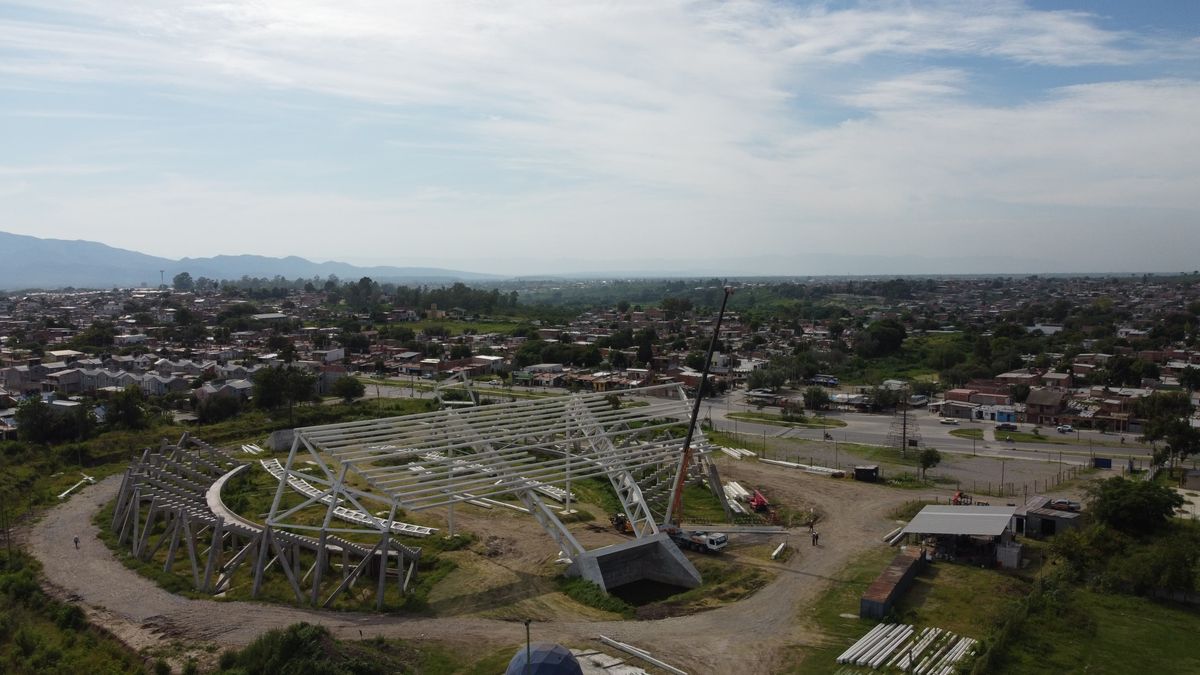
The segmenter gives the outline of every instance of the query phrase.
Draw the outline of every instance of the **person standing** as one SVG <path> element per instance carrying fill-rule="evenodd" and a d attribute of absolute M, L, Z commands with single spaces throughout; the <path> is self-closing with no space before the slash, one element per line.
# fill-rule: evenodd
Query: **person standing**
<path fill-rule="evenodd" d="M 819 535 L 819 533 L 813 529 L 811 537 L 812 546 L 817 546 Z"/>
<path fill-rule="evenodd" d="M 76 550 L 80 549 L 80 541 L 78 536 L 74 536 L 73 541 Z"/>

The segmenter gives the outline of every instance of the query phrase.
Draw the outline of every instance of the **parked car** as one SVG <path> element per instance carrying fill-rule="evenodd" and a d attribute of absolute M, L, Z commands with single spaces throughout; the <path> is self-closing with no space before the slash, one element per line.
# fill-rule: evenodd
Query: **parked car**
<path fill-rule="evenodd" d="M 944 417 L 939 420 L 941 424 L 950 425 L 958 425 L 960 420 L 953 418 L 946 418 Z"/>
<path fill-rule="evenodd" d="M 1075 512 L 1080 510 L 1081 506 L 1080 502 L 1067 499 L 1060 499 L 1052 499 L 1047 505 L 1052 509 Z"/>
<path fill-rule="evenodd" d="M 1002 423 L 998 423 L 995 427 L 997 431 L 1018 431 L 1018 426 L 1013 423 L 1004 422 Z"/>
<path fill-rule="evenodd" d="M 1062 425 L 1058 425 L 1056 428 L 1057 431 L 1062 434 L 1071 433 L 1074 431 L 1073 427 L 1070 425 L 1064 424 Z"/>

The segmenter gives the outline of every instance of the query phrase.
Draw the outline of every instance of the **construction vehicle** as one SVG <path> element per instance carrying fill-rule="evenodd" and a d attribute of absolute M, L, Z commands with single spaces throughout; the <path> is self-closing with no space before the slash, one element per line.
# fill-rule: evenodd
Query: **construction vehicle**
<path fill-rule="evenodd" d="M 618 512 L 610 515 L 610 522 L 617 531 L 623 534 L 633 534 L 634 530 L 627 516 L 624 513 Z"/>
<path fill-rule="evenodd" d="M 963 492 L 960 490 L 955 492 L 951 500 L 952 505 L 972 505 L 974 502 L 972 495 Z"/>
<path fill-rule="evenodd" d="M 718 553 L 728 545 L 728 539 L 725 534 L 704 531 L 684 530 L 676 528 L 666 528 L 665 530 L 673 541 L 681 548 L 706 553 Z"/>
<path fill-rule="evenodd" d="M 755 489 L 748 503 L 753 510 L 760 513 L 765 513 L 771 510 L 771 506 L 767 498 L 758 490 Z"/>

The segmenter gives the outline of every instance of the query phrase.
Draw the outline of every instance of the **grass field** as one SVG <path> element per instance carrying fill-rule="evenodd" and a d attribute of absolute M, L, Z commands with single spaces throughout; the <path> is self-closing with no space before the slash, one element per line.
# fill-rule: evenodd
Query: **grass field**
<path fill-rule="evenodd" d="M 836 672 L 842 667 L 834 661 L 838 655 L 873 627 L 878 622 L 858 619 L 859 601 L 862 594 L 895 555 L 895 549 L 881 545 L 868 551 L 852 562 L 834 579 L 833 584 L 811 607 L 803 608 L 800 613 L 801 620 L 807 619 L 810 625 L 820 631 L 823 637 L 814 645 L 794 648 L 789 673 L 817 675 Z"/>
<path fill-rule="evenodd" d="M 979 639 L 987 635 L 1003 608 L 1026 593 L 1031 584 L 1027 579 L 999 571 L 943 562 L 931 565 L 919 575 L 893 611 L 895 621 L 912 624 L 918 629 L 934 626 Z M 790 673 L 835 673 L 844 668 L 834 660 L 843 651 L 872 628 L 878 622 L 858 618 L 860 596 L 897 553 L 897 549 L 881 546 L 871 550 L 850 564 L 838 577 L 834 585 L 819 598 L 809 615 L 814 625 L 825 636 L 817 646 L 795 648 L 796 661 Z M 1019 672 L 1056 672 L 1027 670 Z"/>
<path fill-rule="evenodd" d="M 984 433 L 982 429 L 974 428 L 961 428 L 952 430 L 948 433 L 954 437 L 970 439 L 983 440 L 984 438 Z"/>
<path fill-rule="evenodd" d="M 1200 610 L 1155 602 L 1132 596 L 1105 594 L 1077 588 L 1055 606 L 1032 612 L 1010 648 L 1003 654 L 997 674 L 1010 675 L 1033 673 L 1088 673 L 1120 675 L 1130 673 L 1200 673 L 1200 652 L 1193 641 L 1200 630 Z"/>
<path fill-rule="evenodd" d="M 480 334 L 493 333 L 510 333 L 520 324 L 515 320 L 501 318 L 503 319 L 491 320 L 465 321 L 446 319 L 424 319 L 419 321 L 402 324 L 419 332 L 431 327 L 438 326 L 446 328 L 451 336 L 457 336 L 466 333 Z"/>
<path fill-rule="evenodd" d="M 738 412 L 728 414 L 727 417 L 745 421 L 756 422 L 786 427 L 823 429 L 845 427 L 847 423 L 839 419 L 823 417 L 794 417 L 785 418 L 781 415 L 772 413 L 754 412 Z"/>

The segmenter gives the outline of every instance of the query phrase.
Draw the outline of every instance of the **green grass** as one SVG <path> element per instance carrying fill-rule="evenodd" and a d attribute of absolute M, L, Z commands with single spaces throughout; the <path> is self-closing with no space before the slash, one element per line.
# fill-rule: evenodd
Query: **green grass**
<path fill-rule="evenodd" d="M 1027 592 L 1031 584 L 1026 578 L 994 570 L 943 562 L 930 565 L 916 578 L 912 586 L 893 610 L 893 620 L 912 624 L 918 629 L 934 626 L 979 639 L 987 635 L 1004 608 Z M 838 576 L 834 584 L 816 602 L 810 614 L 813 624 L 824 635 L 816 646 L 794 648 L 798 662 L 793 664 L 793 673 L 834 673 L 843 667 L 834 660 L 838 655 L 872 628 L 877 621 L 857 618 L 861 595 L 894 557 L 898 549 L 878 546 L 848 565 Z M 1020 672 L 1066 672 L 1028 670 Z"/>
<path fill-rule="evenodd" d="M 622 511 L 623 508 L 611 485 L 607 480 L 598 478 L 589 478 L 572 482 L 571 488 L 578 501 L 597 506 L 602 509 L 605 514 L 610 515 Z"/>
<path fill-rule="evenodd" d="M 135 673 L 143 671 L 141 659 L 101 628 L 89 625 L 82 611 L 77 605 L 62 603 L 45 594 L 38 583 L 39 567 L 34 559 L 15 550 L 12 555 L 0 551 L 0 673 Z"/>
<path fill-rule="evenodd" d="M 929 626 L 938 627 L 981 640 L 992 627 L 1001 608 L 1025 594 L 1031 586 L 1029 581 L 1002 571 L 946 562 L 939 562 L 930 565 L 917 576 L 913 584 L 894 609 L 897 620 L 923 628 Z"/>
<path fill-rule="evenodd" d="M 887 516 L 894 520 L 902 520 L 907 521 L 913 519 L 925 506 L 935 503 L 927 500 L 910 500 L 893 509 Z"/>
<path fill-rule="evenodd" d="M 557 582 L 558 589 L 569 597 L 583 605 L 604 611 L 611 612 L 627 619 L 634 617 L 635 611 L 634 607 L 621 599 L 606 593 L 594 582 L 581 578 L 558 577 Z"/>
<path fill-rule="evenodd" d="M 725 521 L 725 513 L 723 505 L 716 499 L 708 488 L 699 485 L 689 484 L 683 489 L 683 522 L 720 523 Z"/>
<path fill-rule="evenodd" d="M 490 675 L 502 671 L 518 648 L 516 644 L 499 649 L 453 647 L 437 643 L 377 638 L 360 641 L 334 639 L 324 627 L 302 623 L 265 633 L 244 649 L 223 653 L 219 661 L 220 673 L 322 673 L 328 675 L 371 675 L 389 673 L 418 673 L 422 675 Z"/>
<path fill-rule="evenodd" d="M 980 440 L 984 440 L 984 434 L 982 429 L 974 428 L 960 428 L 952 430 L 948 433 L 952 436 L 960 438 Z"/>
<path fill-rule="evenodd" d="M 822 634 L 814 645 L 794 648 L 789 673 L 820 674 L 837 672 L 842 666 L 835 661 L 837 656 L 871 629 L 878 622 L 858 618 L 860 599 L 863 593 L 895 555 L 896 550 L 883 545 L 871 549 L 850 563 L 833 579 L 832 584 L 817 600 L 812 607 L 802 608 L 799 613 L 800 620 L 808 622 Z"/>
<path fill-rule="evenodd" d="M 419 321 L 402 324 L 418 332 L 433 326 L 445 327 L 451 336 L 458 336 L 468 332 L 477 334 L 494 333 L 510 333 L 520 325 L 517 321 L 508 319 L 471 321 L 466 321 L 447 319 L 424 319 Z"/>
<path fill-rule="evenodd" d="M 779 414 L 759 412 L 736 412 L 727 414 L 727 418 L 786 427 L 824 429 L 845 427 L 847 423 L 839 419 L 824 417 L 815 418 L 794 416 L 786 418 Z"/>
<path fill-rule="evenodd" d="M 1001 656 L 997 673 L 1017 675 L 1030 672 L 1119 674 L 1134 673 L 1200 673 L 1200 650 L 1196 649 L 1194 639 L 1200 628 L 1200 611 L 1194 608 L 1160 603 L 1132 596 L 1099 593 L 1076 588 L 1058 602 L 1029 613 L 1029 617 L 1010 646 Z"/>

